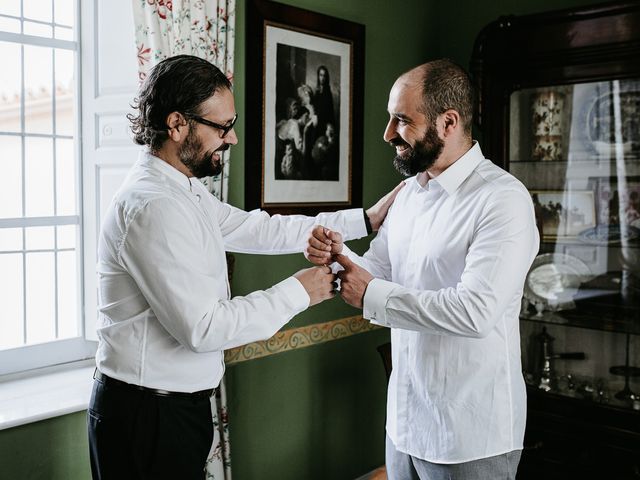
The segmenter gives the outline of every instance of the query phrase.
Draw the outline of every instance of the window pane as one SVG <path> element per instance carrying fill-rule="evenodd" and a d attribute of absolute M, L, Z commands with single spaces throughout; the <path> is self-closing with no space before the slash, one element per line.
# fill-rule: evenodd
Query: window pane
<path fill-rule="evenodd" d="M 14 0 L 0 0 L 0 14 L 12 15 L 13 16 L 20 16 L 20 1 Z"/>
<path fill-rule="evenodd" d="M 61 40 L 74 41 L 74 33 L 72 29 L 70 28 L 58 26 L 54 28 L 54 38 Z"/>
<path fill-rule="evenodd" d="M 58 338 L 67 338 L 79 336 L 78 308 L 78 286 L 77 255 L 76 251 L 58 252 L 58 317 L 59 321 L 58 330 Z"/>
<path fill-rule="evenodd" d="M 52 133 L 52 87 L 53 75 L 52 48 L 31 46 L 24 45 L 25 88 L 26 93 L 25 104 L 25 131 L 32 133 Z"/>
<path fill-rule="evenodd" d="M 74 145 L 73 140 L 65 139 L 56 139 L 56 162 L 57 174 L 56 178 L 57 212 L 58 215 L 74 215 L 77 213 L 76 202 L 76 162 L 74 154 Z"/>
<path fill-rule="evenodd" d="M 14 218 L 22 216 L 22 149 L 20 137 L 6 136 L 0 136 L 0 156 L 2 168 L 2 174 L 0 174 L 0 218 Z"/>
<path fill-rule="evenodd" d="M 75 225 L 66 225 L 57 227 L 57 247 L 60 249 L 66 249 L 71 248 L 75 249 L 78 243 L 77 235 L 78 233 L 78 227 Z"/>
<path fill-rule="evenodd" d="M 55 49 L 55 69 L 56 101 L 56 133 L 62 135 L 74 135 L 74 123 L 75 119 L 74 108 L 75 80 L 74 51 Z"/>
<path fill-rule="evenodd" d="M 25 21 L 24 24 L 24 34 L 42 37 L 51 38 L 53 30 L 51 25 L 42 24 L 33 22 Z"/>
<path fill-rule="evenodd" d="M 1 319 L 0 324 L 0 349 L 12 348 L 23 344 L 23 275 L 22 254 L 0 254 L 0 282 L 2 286 L 0 290 Z"/>
<path fill-rule="evenodd" d="M 52 139 L 46 138 L 31 138 L 27 137 L 25 140 L 25 206 L 26 216 L 49 216 L 54 214 L 53 171 L 53 143 Z"/>
<path fill-rule="evenodd" d="M 22 250 L 22 228 L 0 228 L 0 252 L 7 251 L 11 251 Z"/>
<path fill-rule="evenodd" d="M 20 20 L 16 19 L 4 17 L 0 17 L 0 31 L 14 33 L 20 33 Z M 0 1 L 0 4 L 2 4 L 2 1 Z"/>
<path fill-rule="evenodd" d="M 54 226 L 43 226 L 41 227 L 27 227 L 25 230 L 25 242 L 27 250 L 41 250 L 48 249 L 52 250 L 55 248 L 54 241 Z"/>
<path fill-rule="evenodd" d="M 23 0 L 23 7 L 24 17 L 29 19 L 38 20 L 51 23 L 52 21 L 52 0 Z"/>
<path fill-rule="evenodd" d="M 26 254 L 26 318 L 27 344 L 39 343 L 55 339 L 55 282 L 54 253 L 32 253 Z"/>
<path fill-rule="evenodd" d="M 71 0 L 54 0 L 54 17 L 55 23 L 71 27 L 73 27 L 75 23 L 75 13 L 74 9 L 75 5 L 75 1 Z"/>
<path fill-rule="evenodd" d="M 0 131 L 7 132 L 21 132 L 20 113 L 21 85 L 21 49 L 20 45 L 7 42 L 0 42 L 0 58 L 2 58 L 2 75 L 0 75 Z"/>

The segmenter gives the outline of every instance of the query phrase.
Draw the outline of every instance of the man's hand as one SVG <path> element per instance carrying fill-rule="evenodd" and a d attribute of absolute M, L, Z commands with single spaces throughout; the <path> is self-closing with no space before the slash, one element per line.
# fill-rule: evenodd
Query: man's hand
<path fill-rule="evenodd" d="M 378 231 L 384 220 L 390 207 L 393 203 L 399 191 L 405 186 L 405 182 L 403 181 L 391 191 L 384 196 L 375 204 L 366 211 L 368 217 L 373 231 Z"/>
<path fill-rule="evenodd" d="M 363 298 L 369 282 L 375 278 L 369 272 L 353 262 L 346 255 L 338 254 L 334 259 L 345 269 L 336 274 L 341 281 L 340 293 L 345 302 L 355 307 L 359 308 L 363 308 Z"/>
<path fill-rule="evenodd" d="M 293 275 L 303 286 L 307 292 L 310 298 L 310 302 L 309 306 L 315 305 L 323 301 L 334 297 L 335 282 L 335 275 L 332 275 L 330 267 L 326 266 L 320 267 L 313 267 L 301 270 Z"/>
<path fill-rule="evenodd" d="M 332 262 L 332 256 L 341 253 L 343 248 L 343 242 L 341 233 L 330 230 L 320 225 L 313 228 L 308 239 L 307 246 L 304 253 L 307 259 L 312 263 L 316 265 L 325 265 Z"/>

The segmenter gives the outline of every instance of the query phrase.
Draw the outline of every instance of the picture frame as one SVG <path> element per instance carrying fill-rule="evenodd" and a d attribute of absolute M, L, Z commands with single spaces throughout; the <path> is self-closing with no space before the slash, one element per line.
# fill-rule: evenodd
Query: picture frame
<path fill-rule="evenodd" d="M 267 0 L 249 0 L 247 5 L 246 100 L 246 116 L 245 209 L 261 208 L 271 214 L 302 214 L 313 215 L 319 212 L 362 206 L 363 123 L 364 87 L 364 25 Z"/>
<path fill-rule="evenodd" d="M 626 225 L 640 229 L 640 176 L 631 176 L 625 178 L 624 184 L 616 177 L 590 177 L 588 181 L 589 186 L 593 189 L 595 195 L 596 205 L 596 217 L 598 226 L 619 225 Z"/>
<path fill-rule="evenodd" d="M 542 227 L 543 240 L 551 240 L 566 237 L 576 237 L 582 232 L 596 226 L 596 215 L 594 195 L 594 190 L 569 190 L 565 191 L 545 190 L 530 190 L 537 222 Z"/>

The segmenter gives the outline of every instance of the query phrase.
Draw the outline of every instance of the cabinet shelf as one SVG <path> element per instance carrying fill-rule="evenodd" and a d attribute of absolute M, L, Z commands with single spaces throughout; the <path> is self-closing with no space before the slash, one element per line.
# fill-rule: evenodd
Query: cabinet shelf
<path fill-rule="evenodd" d="M 586 313 L 580 309 L 573 309 L 554 312 L 544 312 L 540 315 L 533 313 L 521 313 L 519 320 L 544 324 L 550 324 L 591 330 L 621 333 L 628 333 L 634 335 L 640 335 L 640 317 L 637 311 L 630 310 L 626 311 L 620 310 L 616 311 L 615 309 L 598 313 Z"/>

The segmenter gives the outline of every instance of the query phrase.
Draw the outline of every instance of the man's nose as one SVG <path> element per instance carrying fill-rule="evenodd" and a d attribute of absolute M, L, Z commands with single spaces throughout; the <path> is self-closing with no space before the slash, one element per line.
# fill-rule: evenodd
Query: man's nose
<path fill-rule="evenodd" d="M 395 119 L 390 119 L 384 131 L 383 135 L 383 139 L 388 143 L 389 141 L 397 136 L 396 129 L 396 124 Z"/>
<path fill-rule="evenodd" d="M 235 128 L 232 128 L 225 137 L 224 139 L 226 143 L 231 145 L 235 145 L 238 143 L 238 139 L 235 130 Z"/>

